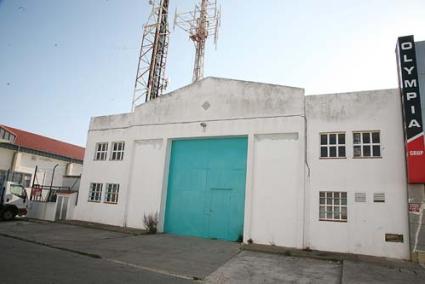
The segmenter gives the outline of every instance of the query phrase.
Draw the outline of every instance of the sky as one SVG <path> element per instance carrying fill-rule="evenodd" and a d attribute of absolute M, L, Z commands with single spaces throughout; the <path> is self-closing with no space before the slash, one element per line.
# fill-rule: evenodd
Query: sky
<path fill-rule="evenodd" d="M 0 123 L 79 145 L 85 146 L 90 117 L 130 112 L 143 26 L 151 9 L 147 0 L 0 0 Z M 270 83 L 304 88 L 307 95 L 389 88 L 397 88 L 395 49 L 397 37 L 414 34 L 416 41 L 425 40 L 425 0 L 297 0 L 218 0 L 222 10 L 222 22 L 216 50 L 211 39 L 207 45 L 205 64 L 205 76 L 212 76 Z M 194 57 L 194 47 L 185 31 L 171 28 L 171 33 L 167 66 L 168 92 L 191 83 Z M 189 11 L 200 0 L 170 0 L 170 23 L 174 22 L 174 10 Z"/>

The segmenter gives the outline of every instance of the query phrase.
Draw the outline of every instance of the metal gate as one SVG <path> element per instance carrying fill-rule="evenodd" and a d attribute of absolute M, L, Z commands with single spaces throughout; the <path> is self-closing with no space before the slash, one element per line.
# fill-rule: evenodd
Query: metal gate
<path fill-rule="evenodd" d="M 173 141 L 170 163 L 166 210 L 165 215 L 165 232 L 181 235 L 195 236 L 236 241 L 242 238 L 243 228 L 245 192 L 247 145 L 247 137 L 240 138 L 200 139 Z"/>

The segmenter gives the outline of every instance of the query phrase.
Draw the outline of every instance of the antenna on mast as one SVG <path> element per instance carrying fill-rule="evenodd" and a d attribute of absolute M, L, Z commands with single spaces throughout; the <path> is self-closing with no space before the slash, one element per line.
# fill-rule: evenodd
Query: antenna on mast
<path fill-rule="evenodd" d="M 165 78 L 165 71 L 168 49 L 169 38 L 168 19 L 168 12 L 169 0 L 149 0 L 152 9 L 147 22 L 143 28 L 143 34 L 139 56 L 139 60 L 132 102 L 132 111 L 134 111 L 135 107 L 140 104 L 156 98 L 161 95 L 167 86 L 167 81 Z"/>
<path fill-rule="evenodd" d="M 221 7 L 217 7 L 217 0 L 201 0 L 200 6 L 196 5 L 194 9 L 188 12 L 178 13 L 176 8 L 174 20 L 174 28 L 178 26 L 189 34 L 189 38 L 194 42 L 196 52 L 195 54 L 195 58 L 192 81 L 194 82 L 203 78 L 204 70 L 205 44 L 208 36 L 214 36 L 214 44 L 217 49 L 218 31 L 221 24 Z"/>

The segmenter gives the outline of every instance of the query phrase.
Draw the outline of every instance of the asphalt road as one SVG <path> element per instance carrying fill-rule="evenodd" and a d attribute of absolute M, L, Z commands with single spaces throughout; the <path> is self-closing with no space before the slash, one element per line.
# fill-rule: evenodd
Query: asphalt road
<path fill-rule="evenodd" d="M 236 243 L 188 237 L 182 237 L 165 234 L 147 235 L 134 235 L 58 223 L 17 221 L 13 222 L 0 222 L 0 283 L 121 283 L 192 283 L 194 279 L 201 279 L 208 283 L 232 284 L 237 283 L 348 283 L 358 284 L 379 283 L 386 284 L 425 283 L 425 271 L 420 265 L 404 261 L 369 257 L 365 256 L 337 261 L 257 252 L 253 251 L 240 250 L 240 245 Z"/>
<path fill-rule="evenodd" d="M 0 283 L 74 283 L 172 283 L 192 283 L 193 281 L 174 277 L 125 265 L 66 251 L 28 242 L 6 237 L 0 236 Z"/>

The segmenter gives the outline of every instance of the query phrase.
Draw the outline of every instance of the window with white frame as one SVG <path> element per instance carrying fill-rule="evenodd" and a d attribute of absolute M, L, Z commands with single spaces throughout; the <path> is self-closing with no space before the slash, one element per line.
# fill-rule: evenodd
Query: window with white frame
<path fill-rule="evenodd" d="M 119 188 L 119 184 L 107 184 L 106 187 L 105 198 L 104 202 L 107 203 L 114 203 L 114 204 L 118 203 Z"/>
<path fill-rule="evenodd" d="M 111 160 L 123 160 L 124 155 L 124 151 L 125 143 L 123 142 L 114 142 L 112 143 Z"/>
<path fill-rule="evenodd" d="M 95 147 L 96 147 L 95 152 L 94 160 L 106 160 L 107 156 L 108 147 L 108 143 L 104 142 L 105 143 L 97 143 Z"/>
<path fill-rule="evenodd" d="M 4 170 L 0 170 L 0 184 L 7 179 L 7 181 L 11 181 L 22 185 L 25 187 L 29 187 L 31 186 L 31 182 L 32 174 L 25 173 L 19 172 L 13 172 Z"/>
<path fill-rule="evenodd" d="M 320 133 L 320 157 L 323 158 L 345 158 L 346 156 L 345 133 Z"/>
<path fill-rule="evenodd" d="M 324 221 L 340 221 L 347 222 L 347 192 L 336 192 L 326 191 L 324 192 L 319 192 L 319 220 Z"/>
<path fill-rule="evenodd" d="M 368 131 L 366 132 L 353 132 L 353 155 L 355 158 L 374 157 L 381 157 L 380 131 Z"/>
<path fill-rule="evenodd" d="M 103 184 L 101 183 L 91 183 L 90 185 L 88 201 L 93 202 L 99 202 L 101 201 L 102 193 L 102 188 Z"/>

